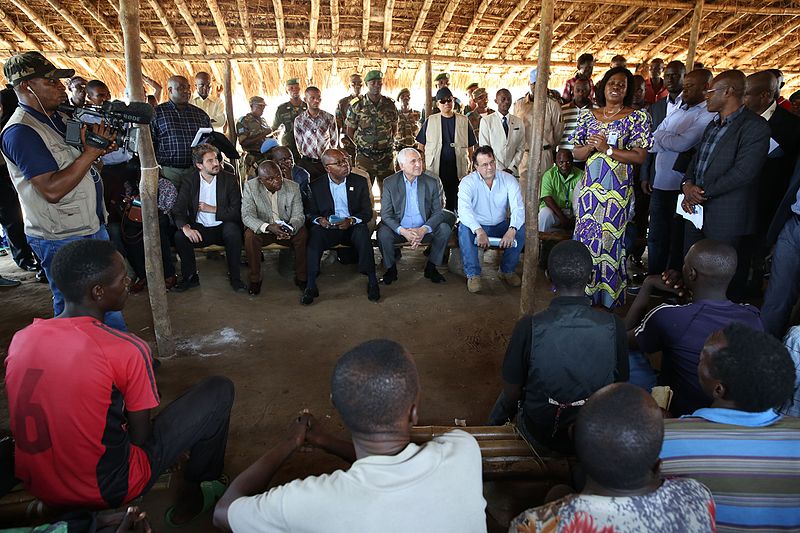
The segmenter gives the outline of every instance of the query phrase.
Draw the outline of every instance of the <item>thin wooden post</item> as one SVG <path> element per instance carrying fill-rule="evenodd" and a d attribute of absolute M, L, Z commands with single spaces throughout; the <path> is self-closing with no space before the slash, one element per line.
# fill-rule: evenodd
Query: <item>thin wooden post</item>
<path fill-rule="evenodd" d="M 691 72 L 694 68 L 694 64 L 699 36 L 699 32 L 702 18 L 702 13 L 704 5 L 704 0 L 696 0 L 695 6 L 691 20 L 691 25 L 686 63 L 686 72 Z"/>
<path fill-rule="evenodd" d="M 424 111 L 425 109 L 425 117 L 430 117 L 432 110 L 432 99 L 433 95 L 432 88 L 432 64 L 429 57 L 425 62 L 425 93 L 426 95 Z"/>
<path fill-rule="evenodd" d="M 537 78 L 534 96 L 533 114 L 531 124 L 528 170 L 525 194 L 525 220 L 526 238 L 520 304 L 520 314 L 532 314 L 535 309 L 535 290 L 539 256 L 539 230 L 538 226 L 539 194 L 541 179 L 539 168 L 542 157 L 544 131 L 548 96 L 547 95 L 550 70 L 554 15 L 554 0 L 542 0 L 539 39 L 539 53 L 537 61 Z"/>
<path fill-rule="evenodd" d="M 148 290 L 158 351 L 160 358 L 175 356 L 175 343 L 169 318 L 160 241 L 157 200 L 159 172 L 155 157 L 150 128 L 145 126 L 139 129 L 138 149 L 141 166 L 140 193 L 142 205 L 143 229 L 146 274 L 148 279 Z M 139 4 L 139 0 L 120 0 L 119 19 L 123 34 L 126 70 L 127 86 L 131 101 L 146 102 L 142 76 Z"/>
<path fill-rule="evenodd" d="M 230 58 L 224 61 L 224 74 L 223 81 L 224 87 L 225 107 L 227 126 L 227 137 L 235 147 L 236 146 L 237 138 L 233 112 L 232 83 L 232 66 Z"/>

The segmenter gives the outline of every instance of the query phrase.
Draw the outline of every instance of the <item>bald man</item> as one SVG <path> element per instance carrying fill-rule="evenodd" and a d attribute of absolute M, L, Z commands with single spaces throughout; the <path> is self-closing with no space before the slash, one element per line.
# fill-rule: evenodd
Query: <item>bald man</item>
<path fill-rule="evenodd" d="M 210 117 L 205 111 L 189 103 L 190 89 L 188 80 L 182 76 L 171 76 L 167 83 L 168 101 L 156 106 L 151 124 L 152 138 L 157 162 L 160 166 L 162 175 L 180 189 L 183 180 L 192 176 L 196 171 L 192 162 L 192 149 L 191 144 L 199 128 L 208 128 L 212 126 Z"/>
<path fill-rule="evenodd" d="M 654 379 L 647 361 L 641 354 L 662 353 L 662 370 L 658 380 L 660 385 L 668 385 L 675 391 L 671 409 L 672 415 L 681 416 L 710 405 L 711 400 L 701 389 L 697 374 L 697 366 L 703 343 L 710 334 L 733 323 L 741 323 L 758 330 L 763 330 L 758 308 L 747 304 L 735 304 L 727 298 L 726 291 L 737 269 L 737 255 L 735 249 L 728 244 L 707 239 L 695 243 L 686 254 L 682 274 L 674 272 L 667 276 L 653 275 L 646 278 L 625 319 L 631 351 L 631 381 L 646 388 L 652 387 Z M 692 293 L 692 304 L 678 306 L 662 304 L 645 315 L 649 306 L 649 299 L 655 289 L 671 293 Z"/>
<path fill-rule="evenodd" d="M 684 196 L 681 208 L 688 213 L 694 212 L 696 206 L 703 205 L 703 224 L 701 230 L 688 220 L 684 222 L 685 236 L 684 246 L 686 250 L 699 240 L 709 238 L 728 243 L 736 248 L 739 258 L 739 268 L 729 288 L 729 296 L 735 301 L 744 301 L 749 264 L 744 255 L 745 238 L 756 233 L 758 178 L 766 160 L 770 142 L 770 128 L 765 119 L 744 106 L 745 76 L 740 70 L 730 70 L 720 74 L 713 80 L 711 89 L 706 92 L 707 111 L 719 113 L 706 129 L 697 152 L 689 166 L 680 188 Z"/>
<path fill-rule="evenodd" d="M 210 117 L 214 130 L 220 132 L 224 132 L 226 123 L 225 107 L 223 102 L 219 97 L 212 95 L 212 80 L 210 74 L 206 72 L 198 72 L 194 80 L 196 92 L 194 96 L 190 99 L 190 103 L 206 112 Z"/>

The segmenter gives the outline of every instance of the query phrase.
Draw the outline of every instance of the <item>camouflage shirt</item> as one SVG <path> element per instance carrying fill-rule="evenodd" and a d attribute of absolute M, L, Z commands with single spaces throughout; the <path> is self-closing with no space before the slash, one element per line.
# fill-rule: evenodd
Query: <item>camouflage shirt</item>
<path fill-rule="evenodd" d="M 351 104 L 358 100 L 360 97 L 352 94 L 339 100 L 336 110 L 335 117 L 338 129 L 341 132 L 345 130 L 345 123 Z"/>
<path fill-rule="evenodd" d="M 354 140 L 358 150 L 368 153 L 377 153 L 391 151 L 393 147 L 393 138 L 398 120 L 398 112 L 394 102 L 391 98 L 382 95 L 377 103 L 373 103 L 365 94 L 350 106 L 344 126 L 355 129 Z"/>
<path fill-rule="evenodd" d="M 478 112 L 476 107 L 476 109 L 469 112 L 466 115 L 473 130 L 475 135 L 477 139 L 479 135 L 480 123 L 483 116 Z M 486 116 L 495 112 L 495 111 L 487 108 Z"/>
<path fill-rule="evenodd" d="M 421 113 L 412 109 L 405 111 L 398 109 L 398 129 L 395 138 L 396 147 L 413 147 L 416 143 L 416 137 L 420 127 L 420 123 Z"/>
<path fill-rule="evenodd" d="M 238 120 L 236 124 L 236 134 L 243 149 L 249 152 L 259 152 L 264 138 L 260 137 L 255 140 L 246 141 L 242 144 L 242 139 L 258 133 L 264 132 L 271 133 L 272 129 L 268 125 L 267 121 L 262 117 L 256 117 L 252 112 L 245 115 Z"/>
<path fill-rule="evenodd" d="M 294 120 L 302 112 L 307 110 L 307 105 L 304 101 L 297 107 L 293 106 L 291 102 L 286 102 L 277 107 L 273 124 L 273 129 L 277 129 L 283 123 L 285 131 L 280 140 L 282 145 L 290 147 L 293 152 L 296 152 L 296 146 L 294 138 Z"/>

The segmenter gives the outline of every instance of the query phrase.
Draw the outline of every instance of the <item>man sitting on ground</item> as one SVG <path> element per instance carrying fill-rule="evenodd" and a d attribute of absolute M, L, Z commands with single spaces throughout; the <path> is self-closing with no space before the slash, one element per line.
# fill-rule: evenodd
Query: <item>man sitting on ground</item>
<path fill-rule="evenodd" d="M 225 487 L 217 480 L 222 474 L 230 412 L 234 396 L 233 384 L 225 377 L 211 377 L 191 388 L 151 420 L 151 412 L 160 402 L 149 346 L 139 337 L 106 327 L 102 321 L 105 312 L 123 310 L 130 285 L 124 260 L 109 241 L 77 240 L 62 247 L 53 259 L 52 279 L 67 300 L 64 312 L 55 319 L 38 319 L 13 337 L 5 363 L 11 429 L 15 439 L 15 467 L 17 476 L 32 494 L 50 506 L 95 509 L 116 508 L 146 493 L 166 470 L 174 465 L 187 449 L 191 453 L 184 471 L 185 485 L 175 506 L 167 512 L 167 524 L 182 524 L 209 508 Z"/>
<path fill-rule="evenodd" d="M 566 230 L 574 226 L 574 214 L 572 200 L 575 187 L 579 185 L 585 173 L 573 164 L 573 156 L 571 151 L 566 149 L 560 149 L 556 155 L 555 165 L 546 171 L 541 180 L 539 216 L 539 231 L 547 232 L 556 227 Z"/>
<path fill-rule="evenodd" d="M 489 238 L 499 239 L 497 246 L 504 250 L 498 276 L 511 287 L 518 287 L 522 284 L 519 276 L 515 271 L 525 244 L 524 209 L 519 183 L 512 175 L 497 169 L 493 149 L 488 146 L 481 146 L 473 153 L 473 162 L 476 169 L 461 180 L 458 189 L 458 201 L 460 221 L 458 237 L 469 292 L 476 293 L 481 290 L 481 271 L 478 248 L 488 249 L 490 245 Z"/>
<path fill-rule="evenodd" d="M 246 254 L 250 272 L 249 285 L 249 293 L 257 296 L 260 292 L 262 283 L 261 266 L 261 246 L 277 243 L 293 247 L 295 257 L 295 284 L 302 289 L 305 288 L 307 276 L 306 253 L 307 231 L 305 227 L 305 219 L 299 186 L 289 179 L 284 179 L 280 168 L 274 161 L 264 161 L 258 166 L 257 179 L 246 181 L 243 188 L 242 207 L 242 220 L 246 228 L 244 233 Z"/>
<path fill-rule="evenodd" d="M 369 301 L 377 301 L 381 298 L 376 273 L 373 249 L 369 230 L 367 224 L 373 217 L 371 194 L 368 188 L 368 181 L 361 176 L 351 173 L 349 160 L 344 152 L 337 149 L 330 149 L 323 152 L 321 159 L 328 174 L 311 183 L 312 193 L 306 218 L 312 223 L 307 251 L 308 271 L 307 285 L 301 300 L 302 305 L 310 305 L 319 294 L 316 283 L 320 268 L 320 261 L 324 251 L 340 244 L 346 244 L 354 247 L 358 258 L 358 271 L 368 277 L 367 293 Z"/>
<path fill-rule="evenodd" d="M 334 533 L 362 532 L 379 530 L 386 533 L 418 531 L 486 532 L 485 501 L 482 494 L 482 470 L 480 450 L 473 436 L 459 430 L 451 431 L 421 446 L 410 442 L 410 430 L 418 422 L 419 378 L 412 356 L 396 342 L 380 339 L 362 343 L 343 355 L 336 364 L 331 381 L 331 400 L 351 434 L 352 442 L 340 440 L 320 430 L 315 419 L 308 414 L 302 415 L 292 425 L 286 438 L 236 478 L 219 502 L 214 513 L 214 524 L 223 530 L 249 533 L 295 531 Z M 294 481 L 265 492 L 277 470 L 304 443 L 311 444 L 353 463 L 348 470 Z"/>
<path fill-rule="evenodd" d="M 423 172 L 424 163 L 418 151 L 412 148 L 405 148 L 398 153 L 397 162 L 401 170 L 385 179 L 381 201 L 381 223 L 378 229 L 378 241 L 386 271 L 383 278 L 384 284 L 389 285 L 398 278 L 394 248 L 395 243 L 409 242 L 414 249 L 423 244 L 431 244 L 431 252 L 425 267 L 424 276 L 434 283 L 440 283 L 446 281 L 436 268 L 443 263 L 445 250 L 453 227 L 446 222 L 443 210 L 442 187 L 440 180 Z"/>
<path fill-rule="evenodd" d="M 705 484 L 711 491 L 717 503 L 717 531 L 799 531 L 800 524 L 800 419 L 777 414 L 773 409 L 792 397 L 795 378 L 795 368 L 785 347 L 767 333 L 753 330 L 740 324 L 732 324 L 708 338 L 701 353 L 698 372 L 702 388 L 713 400 L 710 408 L 699 409 L 689 416 L 665 421 L 665 437 L 661 453 L 662 471 L 666 475 L 691 477 Z"/>
<path fill-rule="evenodd" d="M 555 450 L 571 454 L 573 446 L 568 432 L 577 415 L 578 409 L 592 393 L 606 385 L 628 379 L 628 356 L 624 325 L 615 315 L 591 308 L 585 289 L 592 275 L 592 259 L 589 250 L 581 242 L 570 240 L 558 243 L 549 254 L 547 274 L 558 292 L 547 309 L 533 316 L 527 315 L 517 322 L 507 349 L 502 370 L 504 388 L 490 416 L 489 425 L 501 425 L 517 416 L 517 427 L 530 443 L 537 443 Z M 517 403 L 522 401 L 521 411 L 517 414 Z"/>
<path fill-rule="evenodd" d="M 242 244 L 241 221 L 241 193 L 235 177 L 223 171 L 219 159 L 219 149 L 209 144 L 200 144 L 192 149 L 192 157 L 195 167 L 194 174 L 184 179 L 173 212 L 174 222 L 178 229 L 175 234 L 175 246 L 181 262 L 182 281 L 174 287 L 173 291 L 180 292 L 199 286 L 199 277 L 196 267 L 194 248 L 215 244 L 224 245 L 231 287 L 238 292 L 243 292 L 245 288 L 240 277 L 240 259 Z"/>
<path fill-rule="evenodd" d="M 709 490 L 698 482 L 690 479 L 663 479 L 658 470 L 658 458 L 664 435 L 662 412 L 654 400 L 639 388 L 628 384 L 611 384 L 596 392 L 581 410 L 575 425 L 575 439 L 577 456 L 586 473 L 586 482 L 581 491 L 524 512 L 512 521 L 509 533 L 524 531 L 563 531 L 582 530 L 580 526 L 592 523 L 594 531 L 623 531 L 627 533 L 671 532 L 714 532 L 714 501 Z"/>
<path fill-rule="evenodd" d="M 661 373 L 657 383 L 672 387 L 674 395 L 670 411 L 677 417 L 711 404 L 711 398 L 704 393 L 698 380 L 697 367 L 702 346 L 710 334 L 732 323 L 742 323 L 759 330 L 763 330 L 758 309 L 752 305 L 732 303 L 726 296 L 728 286 L 736 271 L 737 257 L 735 249 L 730 245 L 705 238 L 692 246 L 684 260 L 682 282 L 678 282 L 674 274 L 667 284 L 661 276 L 653 275 L 646 278 L 626 317 L 630 348 L 639 352 L 631 352 L 631 382 L 648 389 L 655 385 L 655 376 L 643 354 L 662 352 Z M 659 305 L 645 316 L 653 289 L 671 292 L 689 290 L 692 294 L 692 303 L 685 305 Z M 684 287 L 676 290 L 675 285 Z"/>

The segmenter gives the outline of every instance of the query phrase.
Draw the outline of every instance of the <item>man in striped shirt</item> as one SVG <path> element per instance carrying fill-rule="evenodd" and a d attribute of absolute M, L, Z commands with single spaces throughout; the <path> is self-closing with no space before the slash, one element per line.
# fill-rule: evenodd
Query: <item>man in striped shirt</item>
<path fill-rule="evenodd" d="M 793 393 L 795 369 L 786 348 L 768 334 L 750 329 L 743 325 L 733 324 L 711 335 L 704 345 L 698 369 L 701 386 L 713 400 L 711 407 L 697 410 L 692 415 L 665 421 L 665 436 L 661 454 L 661 470 L 664 474 L 694 478 L 707 486 L 712 492 L 716 504 L 717 532 L 747 531 L 798 531 L 800 527 L 800 419 L 780 415 L 773 409 L 787 400 Z"/>
<path fill-rule="evenodd" d="M 573 87 L 574 93 L 572 101 L 562 106 L 561 118 L 564 126 L 563 131 L 559 145 L 559 150 L 567 150 L 572 151 L 574 147 L 572 140 L 576 127 L 578 119 L 583 113 L 590 112 L 595 106 L 590 98 L 592 90 L 589 80 L 578 78 L 575 82 Z M 575 160 L 574 164 L 582 170 L 585 166 L 585 161 L 581 160 Z"/>

